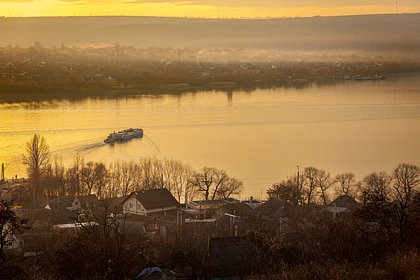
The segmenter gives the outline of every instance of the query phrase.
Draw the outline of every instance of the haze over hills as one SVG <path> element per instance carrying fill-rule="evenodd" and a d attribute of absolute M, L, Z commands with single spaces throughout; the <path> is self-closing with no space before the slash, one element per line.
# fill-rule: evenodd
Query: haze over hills
<path fill-rule="evenodd" d="M 346 51 L 391 52 L 415 56 L 420 55 L 420 14 L 401 14 L 397 15 L 371 15 L 272 19 L 198 19 L 176 18 L 142 17 L 52 17 L 30 18 L 0 18 L 1 47 L 18 45 L 23 47 L 32 46 L 36 40 L 45 46 L 58 46 L 62 43 L 68 46 L 101 46 L 118 44 L 122 45 L 148 47 L 153 46 L 179 48 L 198 48 L 221 49 L 233 48 L 287 51 Z"/>

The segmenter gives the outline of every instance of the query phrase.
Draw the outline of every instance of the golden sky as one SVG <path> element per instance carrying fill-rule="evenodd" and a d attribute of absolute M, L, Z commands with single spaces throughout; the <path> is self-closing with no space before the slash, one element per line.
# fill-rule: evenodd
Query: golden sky
<path fill-rule="evenodd" d="M 93 15 L 162 16 L 185 17 L 278 17 L 313 16 L 319 15 L 324 16 L 358 14 L 373 14 L 396 13 L 396 2 L 391 0 L 293 0 L 178 0 L 172 1 L 142 0 L 120 0 L 116 1 L 102 0 L 68 0 L 64 1 L 50 0 L 0 0 L 0 16 L 13 17 L 44 16 L 86 16 Z M 398 4 L 398 12 L 404 12 L 413 13 L 420 12 L 420 0 L 400 0 Z"/>

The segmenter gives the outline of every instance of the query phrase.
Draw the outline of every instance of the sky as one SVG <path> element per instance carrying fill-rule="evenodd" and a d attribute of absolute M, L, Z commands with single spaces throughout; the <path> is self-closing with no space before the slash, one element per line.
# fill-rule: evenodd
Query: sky
<path fill-rule="evenodd" d="M 268 0 L 177 0 L 173 1 L 143 0 L 119 0 L 115 1 L 105 0 L 8 0 L 0 0 L 0 16 L 7 17 L 57 16 L 84 16 L 115 15 L 138 16 L 157 16 L 186 17 L 239 18 L 244 17 L 248 18 L 269 17 L 294 17 L 346 15 L 365 14 L 384 14 L 396 12 L 396 1 L 392 0 Z M 420 12 L 420 0 L 399 0 L 398 5 L 398 13 L 415 13 Z"/>

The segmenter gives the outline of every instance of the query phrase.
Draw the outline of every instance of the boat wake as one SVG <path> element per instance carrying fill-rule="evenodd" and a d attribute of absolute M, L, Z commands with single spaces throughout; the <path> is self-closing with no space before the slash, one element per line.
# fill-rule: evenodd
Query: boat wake
<path fill-rule="evenodd" d="M 100 143 L 100 139 L 89 139 L 91 140 L 86 140 L 77 142 L 69 143 L 60 147 L 60 148 L 53 150 L 52 149 L 52 154 L 55 155 L 59 155 L 64 159 L 68 159 L 72 157 L 76 154 L 82 155 L 87 154 L 106 145 L 105 143 L 101 142 Z"/>
<path fill-rule="evenodd" d="M 75 149 L 76 152 L 85 153 L 89 152 L 93 150 L 97 149 L 106 145 L 105 143 L 99 142 L 100 143 L 87 144 L 79 147 Z"/>
<path fill-rule="evenodd" d="M 161 150 L 158 144 L 149 137 L 145 135 L 144 137 L 147 141 L 152 147 L 155 151 L 156 155 L 159 155 L 161 152 Z"/>

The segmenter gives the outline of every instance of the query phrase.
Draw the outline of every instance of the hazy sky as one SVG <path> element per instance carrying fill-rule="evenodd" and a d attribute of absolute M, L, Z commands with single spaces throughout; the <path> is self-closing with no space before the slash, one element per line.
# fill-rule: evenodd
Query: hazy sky
<path fill-rule="evenodd" d="M 323 16 L 336 15 L 396 13 L 396 2 L 391 0 L 265 0 L 177 0 L 173 1 L 143 0 L 119 0 L 115 1 L 105 0 L 66 0 L 62 1 L 52 0 L 0 0 L 0 16 L 36 16 L 113 15 L 171 16 L 208 17 L 281 17 L 312 16 L 319 15 Z M 398 11 L 411 13 L 420 12 L 420 0 L 399 0 L 398 5 Z"/>

